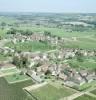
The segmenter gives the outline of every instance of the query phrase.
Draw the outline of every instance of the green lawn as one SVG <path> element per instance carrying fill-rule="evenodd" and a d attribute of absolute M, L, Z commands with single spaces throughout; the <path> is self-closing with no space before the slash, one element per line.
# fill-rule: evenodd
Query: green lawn
<path fill-rule="evenodd" d="M 94 97 L 92 97 L 88 95 L 83 95 L 73 100 L 96 100 L 96 98 Z"/>
<path fill-rule="evenodd" d="M 21 43 L 19 42 L 16 44 L 15 45 L 11 43 L 11 42 L 6 44 L 6 46 L 11 47 L 9 48 L 14 48 L 18 51 L 46 51 L 55 49 L 55 47 L 53 47 L 49 44 L 41 43 L 42 42 L 38 42 L 34 41 L 36 42 L 27 42 Z"/>
<path fill-rule="evenodd" d="M 20 75 L 19 73 L 17 74 L 9 75 L 4 77 L 7 81 L 9 83 L 14 83 L 27 80 L 31 80 L 31 78 L 26 75 Z"/>
<path fill-rule="evenodd" d="M 63 87 L 57 88 L 59 87 L 56 88 L 55 86 L 48 84 L 44 86 L 32 91 L 29 92 L 39 100 L 58 100 L 62 98 L 73 94 L 75 92 L 73 90 L 69 89 L 66 88 L 62 86 Z"/>

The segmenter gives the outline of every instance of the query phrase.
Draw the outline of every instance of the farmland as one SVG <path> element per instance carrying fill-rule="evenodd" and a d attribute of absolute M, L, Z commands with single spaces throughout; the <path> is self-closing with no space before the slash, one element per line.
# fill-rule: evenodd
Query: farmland
<path fill-rule="evenodd" d="M 8 43 L 5 45 L 11 48 L 16 48 L 17 51 L 34 51 L 32 52 L 37 51 L 46 51 L 55 49 L 55 47 L 53 47 L 49 44 L 42 43 L 38 42 L 29 42 L 19 43 L 19 42 L 16 44 L 15 45 L 10 42 L 11 43 Z"/>
<path fill-rule="evenodd" d="M 14 74 L 13 75 L 9 75 L 4 77 L 7 81 L 9 83 L 14 83 L 21 82 L 27 80 L 33 80 L 31 78 L 26 75 Z"/>
<path fill-rule="evenodd" d="M 49 84 L 45 86 L 44 86 L 32 91 L 29 92 L 38 99 L 41 100 L 57 100 L 64 97 L 71 95 L 75 93 L 76 92 L 70 89 L 64 88 L 63 86 L 59 88 L 57 86 L 57 88 L 54 86 Z"/>
<path fill-rule="evenodd" d="M 7 57 L 1 54 L 0 55 L 0 61 L 8 60 L 7 59 Z"/>
<path fill-rule="evenodd" d="M 27 98 L 27 93 L 26 95 L 25 90 L 24 92 L 22 88 L 33 84 L 32 80 L 22 82 L 14 84 L 11 84 L 11 85 L 7 83 L 7 82 L 4 78 L 0 78 L 0 100 L 26 100 Z"/>
<path fill-rule="evenodd" d="M 90 92 L 96 95 L 96 89 L 92 91 Z"/>
<path fill-rule="evenodd" d="M 95 89 L 96 85 L 96 14 L 48 14 L 44 14 L 40 13 L 36 14 L 32 13 L 19 13 L 9 14 L 10 13 L 3 15 L 2 13 L 0 16 L 0 100 L 35 100 L 49 100 L 59 100 L 69 98 L 77 94 L 78 94 L 75 100 L 95 100 L 94 96 L 90 96 L 86 94 L 93 88 Z M 91 94 L 95 94 L 96 96 L 96 90 L 93 91 L 89 93 Z M 79 97 L 78 95 L 83 93 L 85 95 L 83 95 Z M 46 84 L 42 86 L 43 83 L 48 83 Z M 11 65 L 12 65 L 12 69 L 11 67 L 7 68 Z"/>
<path fill-rule="evenodd" d="M 87 95 L 83 95 L 73 100 L 96 100 L 96 98 L 94 97 L 92 97 Z"/>
<path fill-rule="evenodd" d="M 79 68 L 84 69 L 94 69 L 96 65 L 96 62 L 95 61 L 91 61 L 85 60 L 86 58 L 83 60 L 85 61 L 80 62 L 75 59 L 69 60 L 68 63 L 69 63 L 71 67 L 79 69 Z"/>

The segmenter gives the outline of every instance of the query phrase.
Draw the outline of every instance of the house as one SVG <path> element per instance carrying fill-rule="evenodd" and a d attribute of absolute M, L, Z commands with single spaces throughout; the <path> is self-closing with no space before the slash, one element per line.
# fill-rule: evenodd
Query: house
<path fill-rule="evenodd" d="M 93 76 L 89 75 L 86 77 L 87 82 L 89 83 L 93 81 L 94 80 Z"/>
<path fill-rule="evenodd" d="M 43 78 L 42 80 L 39 75 L 37 75 L 35 71 L 29 70 L 28 72 L 27 70 L 27 75 L 29 75 L 35 82 L 39 83 L 43 82 Z"/>
<path fill-rule="evenodd" d="M 80 77 L 86 77 L 88 75 L 88 71 L 86 70 L 82 70 L 80 72 L 79 70 L 79 74 L 82 76 Z"/>
<path fill-rule="evenodd" d="M 70 81 L 71 81 L 78 85 L 83 85 L 85 82 L 84 78 L 82 78 L 77 72 L 76 74 L 75 72 L 74 77 L 70 77 Z"/>
<path fill-rule="evenodd" d="M 66 77 L 68 76 L 63 73 L 60 73 L 58 77 L 63 80 L 66 81 L 68 77 Z"/>
<path fill-rule="evenodd" d="M 75 53 L 74 52 L 68 52 L 65 54 L 65 58 L 71 58 L 69 57 L 73 58 L 75 55 Z"/>

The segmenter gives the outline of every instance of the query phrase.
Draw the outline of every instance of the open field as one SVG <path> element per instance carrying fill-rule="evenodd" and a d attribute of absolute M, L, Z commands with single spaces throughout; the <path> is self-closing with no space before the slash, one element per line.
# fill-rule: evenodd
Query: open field
<path fill-rule="evenodd" d="M 27 29 L 32 31 L 35 32 L 42 32 L 47 31 L 52 32 L 50 33 L 57 36 L 61 36 L 62 38 L 62 36 L 67 37 L 82 37 L 86 36 L 87 33 L 87 36 L 93 36 L 95 33 L 95 31 L 83 32 L 66 32 L 64 29 L 60 28 L 62 29 L 56 28 L 50 28 L 41 26 L 37 27 L 39 26 L 35 26 L 33 27 L 20 27 L 17 29 L 26 30 Z"/>
<path fill-rule="evenodd" d="M 6 34 L 7 30 L 5 28 L 4 30 L 0 29 L 0 37 L 2 38 L 6 36 Z"/>
<path fill-rule="evenodd" d="M 71 67 L 75 68 L 79 69 L 77 68 L 86 69 L 92 69 L 96 68 L 96 62 L 92 61 L 88 61 L 84 59 L 84 61 L 82 62 L 77 61 L 76 59 L 71 59 L 73 60 L 69 60 L 68 63 L 69 63 Z"/>
<path fill-rule="evenodd" d="M 7 81 L 9 83 L 15 83 L 20 82 L 23 81 L 21 82 L 28 80 L 33 80 L 31 78 L 26 75 L 14 74 L 13 75 L 9 75 L 4 77 Z"/>
<path fill-rule="evenodd" d="M 39 42 L 29 42 L 19 43 L 19 42 L 16 44 L 15 45 L 10 42 L 11 43 L 8 43 L 5 45 L 11 48 L 16 48 L 17 51 L 46 51 L 55 49 L 56 48 L 51 46 L 51 45 Z"/>
<path fill-rule="evenodd" d="M 96 87 L 96 81 L 93 81 L 89 83 L 86 83 L 78 87 L 79 92 L 80 91 L 83 91 L 91 88 L 92 87 Z"/>
<path fill-rule="evenodd" d="M 92 91 L 90 92 L 96 95 L 96 89 Z"/>
<path fill-rule="evenodd" d="M 28 80 L 23 82 L 21 82 L 14 84 L 8 84 L 6 80 L 4 78 L 0 78 L 0 100 L 28 100 L 27 94 L 26 93 L 22 88 L 26 87 L 35 83 L 32 82 L 32 80 Z"/>
<path fill-rule="evenodd" d="M 96 49 L 96 45 L 95 42 L 96 44 L 96 39 L 90 36 L 91 37 L 85 38 L 87 37 L 83 38 L 84 37 L 80 38 L 76 38 L 78 39 L 75 41 L 66 41 L 66 44 L 65 42 L 64 47 L 69 48 L 74 48 L 85 49 L 92 50 Z M 86 34 L 86 36 L 87 36 L 87 35 Z"/>
<path fill-rule="evenodd" d="M 96 100 L 96 98 L 94 97 L 92 97 L 88 95 L 83 95 L 73 100 Z"/>
<path fill-rule="evenodd" d="M 19 72 L 19 70 L 15 68 L 8 68 L 6 69 L 7 68 L 1 70 L 1 71 L 3 74 L 6 73 L 4 74 L 13 72 L 16 73 L 14 72 Z"/>
<path fill-rule="evenodd" d="M 39 100 L 58 100 L 64 97 L 71 95 L 75 93 L 73 90 L 69 89 L 66 88 L 62 86 L 63 87 L 57 88 L 59 87 L 56 88 L 55 86 L 48 84 L 35 90 L 30 91 L 31 94 Z"/>
<path fill-rule="evenodd" d="M 1 54 L 0 55 L 0 61 L 3 61 L 7 60 L 7 57 Z"/>

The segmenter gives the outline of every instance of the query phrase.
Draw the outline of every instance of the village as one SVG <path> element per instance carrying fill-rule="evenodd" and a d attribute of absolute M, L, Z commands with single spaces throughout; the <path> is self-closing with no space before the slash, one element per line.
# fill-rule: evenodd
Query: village
<path fill-rule="evenodd" d="M 61 83 L 69 87 L 76 88 L 78 89 L 79 87 L 86 83 L 91 83 L 91 82 L 96 80 L 96 69 L 92 70 L 91 70 L 87 68 L 81 68 L 81 69 L 77 67 L 77 68 L 72 67 L 68 61 L 71 59 L 77 59 L 82 60 L 82 57 L 91 57 L 96 56 L 96 51 L 79 49 L 73 49 L 63 48 L 61 44 L 65 42 L 65 39 L 60 37 L 60 38 L 56 36 L 50 36 L 50 34 L 45 35 L 41 33 L 40 34 L 36 33 L 32 33 L 34 34 L 28 36 L 17 33 L 20 35 L 11 35 L 10 40 L 14 45 L 18 42 L 22 43 L 26 41 L 31 41 L 46 42 L 50 43 L 53 47 L 54 46 L 58 47 L 53 50 L 51 50 L 43 52 L 37 51 L 38 52 L 34 52 L 26 51 L 28 52 L 22 51 L 16 51 L 15 48 L 5 47 L 0 47 L 0 53 L 4 54 L 5 55 L 12 54 L 7 61 L 2 61 L 1 60 L 0 65 L 6 64 L 4 63 L 12 64 L 18 68 L 23 74 L 26 74 L 34 80 L 35 82 L 40 83 L 41 83 L 48 80 L 59 80 L 63 82 Z M 20 62 L 18 65 L 18 62 L 23 58 L 24 58 L 22 61 L 22 66 L 20 66 Z M 1 69 L 4 67 L 0 66 L 0 70 Z M 12 56 L 12 55 L 14 55 L 13 59 Z M 77 39 L 75 38 L 76 39 L 72 41 L 74 41 Z M 4 40 L 2 40 L 2 41 L 6 41 Z M 7 39 L 6 40 L 8 42 Z"/>
<path fill-rule="evenodd" d="M 11 15 L 10 13 L 0 13 L 0 100 L 96 100 L 96 21 L 96 14 L 67 14 L 43 13 L 45 14 L 39 13 L 15 13 Z"/>

